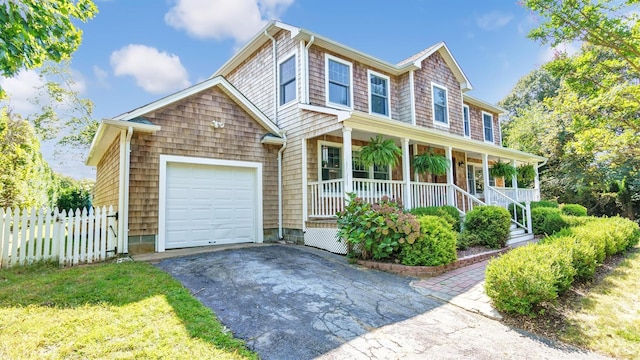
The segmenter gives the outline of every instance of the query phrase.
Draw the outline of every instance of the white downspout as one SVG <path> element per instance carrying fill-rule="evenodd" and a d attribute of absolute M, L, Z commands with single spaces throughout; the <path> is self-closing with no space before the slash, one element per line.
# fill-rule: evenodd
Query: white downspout
<path fill-rule="evenodd" d="M 308 51 L 310 47 L 314 42 L 316 37 L 312 35 L 309 42 L 305 47 L 304 57 L 305 59 L 305 67 L 304 72 L 305 70 L 305 98 L 304 100 L 306 104 L 309 104 L 309 66 L 309 62 Z"/>
<path fill-rule="evenodd" d="M 128 126 L 125 142 L 125 162 L 124 167 L 125 169 L 124 178 L 126 185 L 124 195 L 124 205 L 122 213 L 122 219 L 123 235 L 126 237 L 123 237 L 123 242 L 122 253 L 128 254 L 128 237 L 129 199 L 129 184 L 130 162 L 131 143 L 131 139 L 133 134 L 133 128 Z"/>
<path fill-rule="evenodd" d="M 126 188 L 125 171 L 126 155 L 125 157 L 126 148 L 125 144 L 127 134 L 125 130 L 120 130 L 120 136 L 119 140 L 120 144 L 119 155 L 119 172 L 118 207 L 118 218 L 117 245 L 117 254 L 123 253 L 124 247 L 125 227 L 124 229 L 123 223 L 125 210 L 125 196 Z"/>
<path fill-rule="evenodd" d="M 415 96 L 414 75 L 414 70 L 410 70 L 409 75 L 409 80 L 410 102 L 410 111 L 411 123 L 412 125 L 416 125 L 416 117 L 415 100 Z"/>
<path fill-rule="evenodd" d="M 282 190 L 282 154 L 287 146 L 286 138 L 286 134 L 282 133 L 283 140 L 285 140 L 281 148 L 278 152 L 277 160 L 278 166 L 278 240 L 283 240 L 283 214 L 282 195 L 283 191 Z"/>
<path fill-rule="evenodd" d="M 278 67 L 277 60 L 277 56 L 276 39 L 272 36 L 265 30 L 264 32 L 265 36 L 272 40 L 272 55 L 274 67 L 273 77 L 273 81 L 275 85 L 274 98 L 274 121 L 277 126 L 278 124 L 278 92 L 277 73 Z"/>

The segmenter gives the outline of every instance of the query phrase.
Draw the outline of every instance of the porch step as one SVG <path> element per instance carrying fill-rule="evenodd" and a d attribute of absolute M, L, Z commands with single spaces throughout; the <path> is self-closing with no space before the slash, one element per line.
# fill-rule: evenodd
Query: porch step
<path fill-rule="evenodd" d="M 520 229 L 523 231 L 516 234 L 510 234 L 510 236 L 506 244 L 510 246 L 530 241 L 534 239 L 534 235 L 533 234 L 525 233 L 523 229 Z"/>

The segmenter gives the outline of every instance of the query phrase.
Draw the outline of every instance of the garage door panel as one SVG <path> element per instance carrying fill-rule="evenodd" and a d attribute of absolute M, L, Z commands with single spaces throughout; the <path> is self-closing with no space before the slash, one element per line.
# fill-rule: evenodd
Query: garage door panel
<path fill-rule="evenodd" d="M 248 242 L 256 242 L 257 215 L 256 169 L 225 166 L 168 163 L 166 175 L 166 197 L 165 248 L 172 248 Z"/>

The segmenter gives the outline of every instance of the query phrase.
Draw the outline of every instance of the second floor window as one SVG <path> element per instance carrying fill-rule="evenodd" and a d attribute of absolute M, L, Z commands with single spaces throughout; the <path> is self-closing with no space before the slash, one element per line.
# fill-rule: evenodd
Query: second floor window
<path fill-rule="evenodd" d="M 370 98 L 370 109 L 371 113 L 380 114 L 380 115 L 389 116 L 389 88 L 388 90 L 389 83 L 388 78 L 380 75 L 369 72 L 369 76 Z"/>
<path fill-rule="evenodd" d="M 280 105 L 283 105 L 292 101 L 296 99 L 296 74 L 295 57 L 294 55 L 280 64 L 279 69 L 280 82 L 279 86 L 280 94 Z"/>
<path fill-rule="evenodd" d="M 434 122 L 446 125 L 448 125 L 448 118 L 447 95 L 447 90 L 432 83 L 433 108 Z"/>
<path fill-rule="evenodd" d="M 327 80 L 328 102 L 348 107 L 351 107 L 351 68 L 350 64 L 341 62 L 332 58 L 327 58 Z"/>
<path fill-rule="evenodd" d="M 470 137 L 470 117 L 469 106 L 465 105 L 463 107 L 463 116 L 464 136 L 466 137 Z"/>
<path fill-rule="evenodd" d="M 483 118 L 484 138 L 485 141 L 490 142 L 494 142 L 493 129 L 493 115 L 483 112 L 482 114 Z"/>

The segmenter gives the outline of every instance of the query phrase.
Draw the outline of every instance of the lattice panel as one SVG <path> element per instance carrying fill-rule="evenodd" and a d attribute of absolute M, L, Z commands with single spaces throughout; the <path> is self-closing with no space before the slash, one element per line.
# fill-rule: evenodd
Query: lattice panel
<path fill-rule="evenodd" d="M 347 246 L 344 241 L 340 242 L 337 241 L 337 228 L 307 228 L 304 237 L 304 245 L 315 247 L 337 254 L 347 254 Z"/>

